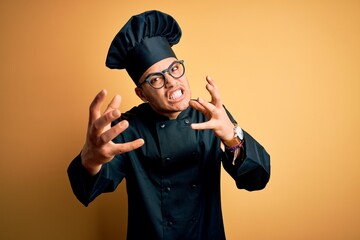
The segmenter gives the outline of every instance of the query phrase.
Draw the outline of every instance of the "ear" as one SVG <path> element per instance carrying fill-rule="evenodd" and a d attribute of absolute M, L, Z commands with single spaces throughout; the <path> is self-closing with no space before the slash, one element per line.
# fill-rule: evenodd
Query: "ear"
<path fill-rule="evenodd" d="M 135 90 L 136 95 L 144 102 L 148 102 L 147 98 L 144 93 L 143 91 L 144 90 L 138 87 L 136 87 Z"/>

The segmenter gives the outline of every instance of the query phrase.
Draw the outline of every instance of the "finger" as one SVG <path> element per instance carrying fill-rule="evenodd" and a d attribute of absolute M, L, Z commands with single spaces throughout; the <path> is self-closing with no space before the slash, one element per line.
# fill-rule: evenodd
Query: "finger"
<path fill-rule="evenodd" d="M 99 136 L 104 130 L 104 128 L 108 126 L 109 129 L 110 127 L 110 123 L 120 117 L 121 115 L 120 111 L 117 109 L 114 110 L 105 114 L 97 119 L 93 122 L 92 127 L 90 131 L 90 135 L 94 137 Z"/>
<path fill-rule="evenodd" d="M 215 83 L 215 82 L 211 76 L 206 76 L 206 79 L 208 83 L 209 84 L 214 87 L 214 89 L 218 90 L 218 88 L 216 84 Z"/>
<path fill-rule="evenodd" d="M 216 108 L 212 103 L 210 103 L 207 101 L 201 98 L 198 98 L 197 101 L 205 111 L 213 112 L 217 109 Z"/>
<path fill-rule="evenodd" d="M 107 94 L 107 91 L 104 89 L 97 94 L 91 103 L 89 109 L 89 124 L 90 124 L 100 117 L 101 115 L 100 109 L 103 102 Z"/>
<path fill-rule="evenodd" d="M 144 145 L 144 143 L 145 143 L 143 139 L 140 138 L 133 141 L 125 143 L 118 144 L 114 144 L 112 149 L 111 150 L 112 155 L 122 154 L 128 152 L 132 151 Z"/>
<path fill-rule="evenodd" d="M 206 110 L 198 101 L 199 100 L 190 100 L 189 105 L 190 103 L 190 106 L 199 111 L 205 114 Z"/>
<path fill-rule="evenodd" d="M 115 95 L 114 97 L 109 104 L 106 109 L 104 113 L 107 113 L 113 110 L 118 109 L 119 109 L 121 102 L 121 96 L 119 95 Z"/>
<path fill-rule="evenodd" d="M 196 130 L 200 130 L 213 129 L 213 123 L 212 125 L 211 121 L 206 121 L 208 122 L 198 123 L 193 123 L 190 125 L 192 129 Z"/>
<path fill-rule="evenodd" d="M 208 83 L 206 86 L 206 88 L 210 94 L 211 96 L 211 103 L 213 103 L 216 107 L 220 107 L 222 106 L 220 94 L 219 90 L 213 79 L 209 76 L 207 76 L 206 79 Z"/>
<path fill-rule="evenodd" d="M 120 122 L 112 127 L 108 130 L 101 134 L 101 135 L 99 139 L 100 142 L 99 143 L 100 145 L 105 144 L 109 142 L 115 138 L 115 137 L 121 133 L 126 129 L 127 129 L 129 125 L 128 121 L 124 120 Z"/>

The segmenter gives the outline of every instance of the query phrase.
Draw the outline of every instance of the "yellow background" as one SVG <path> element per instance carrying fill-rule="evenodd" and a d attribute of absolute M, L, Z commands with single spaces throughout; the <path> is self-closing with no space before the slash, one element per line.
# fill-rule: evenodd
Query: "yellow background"
<path fill-rule="evenodd" d="M 178 57 L 185 60 L 194 98 L 200 96 L 210 99 L 205 87 L 205 76 L 210 75 L 215 79 L 221 91 L 223 102 L 242 126 L 267 148 L 272 160 L 272 177 L 266 189 L 258 192 L 239 191 L 226 172 L 222 174 L 222 200 L 227 239 L 360 239 L 360 153 L 360 2 L 343 0 L 333 1 L 246 1 L 242 0 L 202 1 L 119 0 L 115 1 L 40 1 L 15 1 L 5 0 L 0 2 L 0 75 L 1 132 L 0 199 L 0 239 L 77 239 L 99 240 L 106 239 L 124 239 L 126 228 L 126 192 L 123 182 L 115 193 L 102 195 L 86 209 L 73 196 L 65 172 L 69 163 L 82 147 L 86 129 L 89 103 L 99 90 L 106 88 L 111 96 L 118 92 L 123 98 L 122 111 L 140 103 L 133 91 L 134 86 L 124 71 L 109 70 L 103 65 L 110 42 L 121 26 L 133 15 L 149 9 L 158 9 L 173 15 L 182 27 L 183 35 L 180 44 L 174 47 Z"/>

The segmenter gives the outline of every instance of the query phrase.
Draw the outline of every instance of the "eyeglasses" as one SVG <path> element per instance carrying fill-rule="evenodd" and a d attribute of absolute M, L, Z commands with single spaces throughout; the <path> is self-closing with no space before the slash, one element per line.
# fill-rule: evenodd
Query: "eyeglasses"
<path fill-rule="evenodd" d="M 155 89 L 159 89 L 165 86 L 167 79 L 166 81 L 165 73 L 167 73 L 172 77 L 176 79 L 180 78 L 184 75 L 185 71 L 184 62 L 183 60 L 178 60 L 180 61 L 175 61 L 166 69 L 160 72 L 157 72 L 151 73 L 147 76 L 143 82 L 138 85 L 138 87 L 140 87 L 146 82 L 152 87 Z"/>

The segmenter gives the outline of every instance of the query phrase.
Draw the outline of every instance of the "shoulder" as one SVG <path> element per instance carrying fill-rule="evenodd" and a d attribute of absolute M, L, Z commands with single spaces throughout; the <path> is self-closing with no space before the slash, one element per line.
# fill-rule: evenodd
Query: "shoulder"
<path fill-rule="evenodd" d="M 114 125 L 123 120 L 128 120 L 126 121 L 132 122 L 137 121 L 142 119 L 146 119 L 146 117 L 151 113 L 151 109 L 148 103 L 143 103 L 139 105 L 134 107 L 131 109 L 121 114 L 121 115 L 118 119 L 114 120 L 112 124 Z"/>

